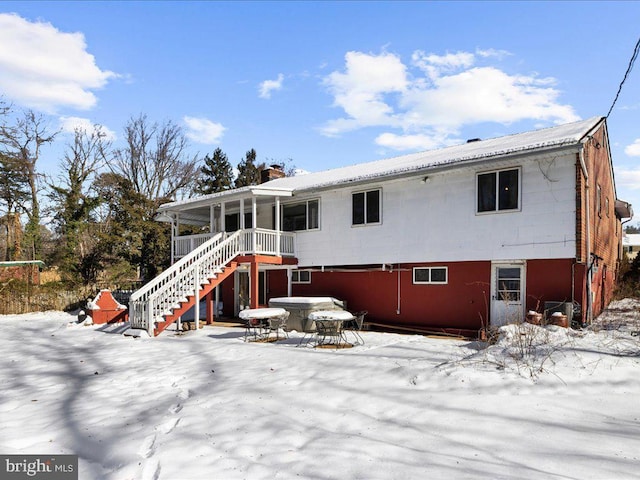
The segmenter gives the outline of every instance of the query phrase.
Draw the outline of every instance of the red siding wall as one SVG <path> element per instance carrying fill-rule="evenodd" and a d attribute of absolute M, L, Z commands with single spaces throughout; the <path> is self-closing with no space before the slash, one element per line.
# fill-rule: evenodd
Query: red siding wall
<path fill-rule="evenodd" d="M 352 311 L 365 310 L 369 312 L 367 321 L 400 326 L 408 326 L 434 330 L 459 331 L 466 334 L 475 334 L 482 327 L 482 319 L 488 318 L 488 302 L 490 290 L 490 262 L 460 262 L 448 264 L 420 264 L 402 265 L 399 272 L 396 265 L 392 271 L 377 270 L 348 272 L 342 271 L 312 271 L 312 284 L 294 284 L 292 290 L 293 296 L 331 296 L 347 301 L 347 308 Z M 413 285 L 413 266 L 448 266 L 448 285 Z M 271 297 L 286 296 L 286 274 L 281 271 L 272 271 L 269 277 L 269 293 Z M 401 296 L 398 303 L 398 291 Z"/>
<path fill-rule="evenodd" d="M 374 269 L 367 271 L 312 271 L 312 284 L 293 284 L 292 291 L 293 296 L 331 296 L 347 301 L 347 308 L 351 311 L 368 310 L 367 321 L 397 326 L 475 335 L 489 316 L 489 308 L 491 289 L 491 261 L 427 264 L 409 264 L 401 265 L 399 274 L 396 264 L 391 272 Z M 542 311 L 545 301 L 572 301 L 572 281 L 573 259 L 531 260 L 527 262 L 525 309 Z M 448 285 L 414 285 L 412 280 L 413 266 L 446 266 L 448 270 Z M 285 271 L 270 271 L 268 279 L 269 297 L 287 296 L 287 280 Z M 584 286 L 581 282 L 584 272 L 583 266 L 575 265 L 575 285 L 576 299 L 580 300 Z M 400 277 L 400 309 L 398 314 L 398 273 Z"/>
<path fill-rule="evenodd" d="M 578 296 L 572 297 L 572 272 L 573 260 L 569 259 L 555 259 L 553 260 L 530 260 L 527 262 L 526 279 L 527 299 L 526 304 L 526 310 L 535 310 L 541 312 L 544 307 L 544 302 L 548 301 L 571 302 L 574 297 L 579 302 L 581 298 L 580 293 L 582 289 L 574 288 Z M 580 283 L 580 275 L 583 269 L 581 268 L 575 272 L 576 278 L 576 283 Z"/>

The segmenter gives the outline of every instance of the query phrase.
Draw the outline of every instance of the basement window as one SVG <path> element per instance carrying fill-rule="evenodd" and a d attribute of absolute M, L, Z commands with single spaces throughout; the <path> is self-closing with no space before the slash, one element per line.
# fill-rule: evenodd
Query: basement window
<path fill-rule="evenodd" d="M 292 284 L 311 284 L 311 270 L 292 270 Z"/>
<path fill-rule="evenodd" d="M 448 267 L 413 267 L 413 284 L 448 284 Z"/>

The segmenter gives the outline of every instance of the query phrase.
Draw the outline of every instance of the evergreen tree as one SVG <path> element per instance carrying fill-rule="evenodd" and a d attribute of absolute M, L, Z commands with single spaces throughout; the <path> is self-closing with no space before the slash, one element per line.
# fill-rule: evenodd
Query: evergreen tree
<path fill-rule="evenodd" d="M 14 124 L 8 124 L 4 119 L 0 117 L 0 151 L 7 157 L 14 159 L 21 170 L 25 173 L 29 190 L 29 206 L 24 210 L 28 220 L 26 225 L 24 239 L 28 252 L 26 253 L 27 259 L 39 259 L 42 245 L 40 205 L 38 195 L 38 174 L 36 167 L 43 146 L 53 141 L 57 133 L 50 133 L 44 117 L 30 110 L 24 112 L 23 117 L 18 117 Z M 7 111 L 7 107 L 0 103 L 0 110 L 5 117 Z"/>
<path fill-rule="evenodd" d="M 233 188 L 233 170 L 226 154 L 219 148 L 215 148 L 212 158 L 207 154 L 204 159 L 204 164 L 200 169 L 200 175 L 196 191 L 200 194 L 208 194 L 225 191 Z"/>
<path fill-rule="evenodd" d="M 246 152 L 245 156 L 238 165 L 238 175 L 235 181 L 236 188 L 247 186 L 260 184 L 260 179 L 261 171 L 265 168 L 264 164 L 256 165 L 256 152 L 254 148 Z"/>
<path fill-rule="evenodd" d="M 101 127 L 96 125 L 91 133 L 81 129 L 75 130 L 74 143 L 69 145 L 61 164 L 61 173 L 57 183 L 50 182 L 50 197 L 53 203 L 54 221 L 59 239 L 54 252 L 54 261 L 59 265 L 64 278 L 71 283 L 76 283 L 81 280 L 86 284 L 96 281 L 93 267 L 87 270 L 87 259 L 95 257 L 93 251 L 97 246 L 96 237 L 93 233 L 96 229 L 96 223 L 92 214 L 99 207 L 99 197 L 91 192 L 91 181 L 96 173 L 105 163 L 110 143 L 105 141 Z"/>

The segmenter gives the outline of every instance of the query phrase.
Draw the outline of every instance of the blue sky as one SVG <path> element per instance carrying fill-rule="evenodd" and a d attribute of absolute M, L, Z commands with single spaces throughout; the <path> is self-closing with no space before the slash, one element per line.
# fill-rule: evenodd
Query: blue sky
<path fill-rule="evenodd" d="M 144 113 L 153 121 L 171 120 L 183 126 L 190 138 L 192 152 L 203 156 L 220 146 L 235 165 L 249 148 L 256 148 L 259 161 L 287 161 L 306 171 L 315 171 L 464 142 L 468 138 L 487 138 L 607 114 L 640 34 L 640 3 L 634 2 L 60 2 L 0 2 L 0 94 L 17 105 L 46 113 L 53 129 L 70 130 L 80 122 L 100 123 L 111 133 L 117 146 L 128 118 Z M 640 69 L 632 72 L 608 121 L 619 198 L 632 202 L 640 212 Z M 54 173 L 69 133 L 61 133 L 56 145 L 43 152 L 40 168 Z"/>

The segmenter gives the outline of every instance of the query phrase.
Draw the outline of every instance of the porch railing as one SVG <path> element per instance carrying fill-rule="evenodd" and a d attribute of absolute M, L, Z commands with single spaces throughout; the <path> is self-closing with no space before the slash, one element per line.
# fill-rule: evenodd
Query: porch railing
<path fill-rule="evenodd" d="M 243 254 L 256 254 L 273 255 L 290 257 L 295 256 L 295 233 L 256 228 L 257 229 L 246 229 L 242 231 L 242 238 L 240 248 Z M 174 259 L 180 259 L 199 247 L 217 234 L 211 233 L 176 237 L 174 240 Z"/>
<path fill-rule="evenodd" d="M 208 233 L 206 234 L 201 234 L 184 236 L 176 237 L 174 240 L 174 257 L 179 258 L 185 256 L 189 253 L 194 250 L 207 241 L 217 235 L 216 233 Z"/>

